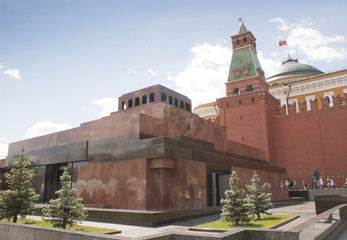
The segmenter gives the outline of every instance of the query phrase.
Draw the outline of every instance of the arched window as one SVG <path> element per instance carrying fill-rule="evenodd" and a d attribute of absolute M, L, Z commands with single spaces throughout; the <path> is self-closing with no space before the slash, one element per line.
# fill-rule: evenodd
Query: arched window
<path fill-rule="evenodd" d="M 234 72 L 234 78 L 239 78 L 241 74 L 241 71 L 239 69 L 235 69 Z"/>
<path fill-rule="evenodd" d="M 240 44 L 240 40 L 238 38 L 236 41 L 236 46 L 239 46 Z"/>
<path fill-rule="evenodd" d="M 247 43 L 247 38 L 245 37 L 244 36 L 243 41 L 244 44 Z"/>
<path fill-rule="evenodd" d="M 243 74 L 243 76 L 248 76 L 249 74 L 249 70 L 245 65 L 242 70 Z"/>

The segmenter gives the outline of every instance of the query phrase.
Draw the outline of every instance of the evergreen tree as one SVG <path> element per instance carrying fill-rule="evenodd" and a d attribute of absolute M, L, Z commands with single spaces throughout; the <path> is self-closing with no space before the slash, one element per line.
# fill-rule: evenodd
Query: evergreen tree
<path fill-rule="evenodd" d="M 19 214 L 23 218 L 28 215 L 32 214 L 34 210 L 34 201 L 38 200 L 39 196 L 32 187 L 31 179 L 35 176 L 34 171 L 35 170 L 27 168 L 31 165 L 29 161 L 26 160 L 24 153 L 24 147 L 18 161 L 14 162 L 14 167 L 7 173 L 5 173 L 5 180 L 8 185 L 8 190 L 0 191 L 0 219 L 7 219 L 10 221 L 12 218 L 14 223 L 17 222 L 17 218 Z"/>
<path fill-rule="evenodd" d="M 262 184 L 264 185 L 260 185 L 260 180 L 258 175 L 255 170 L 253 176 L 251 180 L 251 185 L 247 185 L 246 187 L 248 191 L 247 197 L 250 204 L 254 205 L 253 206 L 252 210 L 253 214 L 257 215 L 257 219 L 260 219 L 260 214 L 266 214 L 270 215 L 270 213 L 266 211 L 274 206 L 273 205 L 271 201 L 271 193 L 266 193 L 265 188 L 267 184 L 267 183 Z"/>
<path fill-rule="evenodd" d="M 71 226 L 76 225 L 86 218 L 88 216 L 87 211 L 82 203 L 82 198 L 76 198 L 77 190 L 71 187 L 71 178 L 68 173 L 67 169 L 65 169 L 62 176 L 60 177 L 61 189 L 55 192 L 59 198 L 50 201 L 48 205 L 43 209 L 43 215 L 50 218 L 45 220 L 51 222 L 53 226 L 65 229 L 67 225 Z"/>
<path fill-rule="evenodd" d="M 230 189 L 225 191 L 226 199 L 221 200 L 222 207 L 221 220 L 229 222 L 234 222 L 238 225 L 240 222 L 244 222 L 248 223 L 250 220 L 249 214 L 251 209 L 251 205 L 247 201 L 247 200 L 244 196 L 244 189 L 240 189 L 237 187 L 239 178 L 237 176 L 236 171 L 232 171 L 232 174 L 229 181 Z"/>

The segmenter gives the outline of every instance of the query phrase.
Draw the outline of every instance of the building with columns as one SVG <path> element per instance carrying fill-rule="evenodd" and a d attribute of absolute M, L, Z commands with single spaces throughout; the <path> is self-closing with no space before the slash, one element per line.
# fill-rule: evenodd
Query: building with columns
<path fill-rule="evenodd" d="M 280 100 L 282 106 L 296 103 L 297 111 L 299 111 L 299 103 L 306 102 L 307 108 L 309 111 L 311 108 L 311 101 L 327 97 L 329 98 L 329 107 L 333 107 L 333 96 L 340 95 L 342 103 L 345 103 L 344 93 L 347 93 L 347 69 L 342 70 L 330 73 L 324 73 L 317 69 L 309 65 L 301 64 L 296 60 L 289 59 L 283 63 L 281 67 L 277 71 L 277 73 L 267 79 L 268 84 L 270 85 L 270 93 L 278 99 Z M 320 109 L 322 106 L 320 100 L 317 105 Z"/>

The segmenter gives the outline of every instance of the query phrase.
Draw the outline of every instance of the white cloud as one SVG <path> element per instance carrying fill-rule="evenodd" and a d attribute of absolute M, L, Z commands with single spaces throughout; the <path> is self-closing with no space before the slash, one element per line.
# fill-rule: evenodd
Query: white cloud
<path fill-rule="evenodd" d="M 217 45 L 212 45 L 208 43 L 197 44 L 189 50 L 194 54 L 191 60 L 186 65 L 185 69 L 174 76 L 170 73 L 166 73 L 169 81 L 170 80 L 174 83 L 176 91 L 188 96 L 192 99 L 194 107 L 199 104 L 216 100 L 216 98 L 223 97 L 225 94 L 225 83 L 227 80 L 230 62 L 232 54 L 231 49 L 225 46 Z"/>
<path fill-rule="evenodd" d="M 284 19 L 280 18 L 272 18 L 274 19 L 270 19 L 270 23 L 271 22 L 279 23 L 278 29 L 282 31 L 287 31 L 291 26 L 287 24 L 287 23 Z"/>
<path fill-rule="evenodd" d="M 4 68 L 4 67 L 0 62 L 0 69 Z"/>
<path fill-rule="evenodd" d="M 345 42 L 344 37 L 338 35 L 332 36 L 334 37 L 324 36 L 322 33 L 315 29 L 306 27 L 300 25 L 290 31 L 288 38 L 288 42 L 290 43 L 290 47 L 298 48 L 299 51 L 303 52 L 306 56 L 308 60 L 318 60 L 323 61 L 330 62 L 334 60 L 342 60 L 347 58 L 347 49 L 335 48 L 331 46 L 331 44 L 341 42 Z"/>
<path fill-rule="evenodd" d="M 299 59 L 308 62 L 319 61 L 323 61 L 328 63 L 337 60 L 343 60 L 347 58 L 347 48 L 340 48 L 333 45 L 337 43 L 345 42 L 346 40 L 343 36 L 337 35 L 331 36 L 327 36 L 323 35 L 320 31 L 312 27 L 315 24 L 306 20 L 301 20 L 297 23 L 289 24 L 284 20 L 280 18 L 276 18 L 269 21 L 279 23 L 279 27 L 278 28 L 282 31 L 286 31 L 288 47 L 291 55 L 295 53 L 303 55 L 303 59 Z M 282 36 L 278 38 L 282 38 Z"/>
<path fill-rule="evenodd" d="M 152 75 L 156 75 L 156 72 L 154 70 L 150 69 L 146 71 L 148 72 L 148 73 Z"/>
<path fill-rule="evenodd" d="M 21 78 L 20 73 L 18 69 L 7 69 L 9 70 L 5 70 L 3 73 L 6 75 L 10 76 L 12 78 L 19 79 Z"/>
<path fill-rule="evenodd" d="M 171 81 L 173 80 L 173 76 L 171 72 L 167 72 L 165 73 L 166 75 L 168 80 Z"/>
<path fill-rule="evenodd" d="M 0 137 L 0 159 L 4 159 L 7 155 L 8 151 L 8 144 L 4 143 L 5 139 L 4 139 Z"/>
<path fill-rule="evenodd" d="M 274 74 L 276 69 L 281 66 L 281 62 L 278 58 L 278 60 L 271 59 L 269 58 L 265 58 L 263 52 L 258 52 L 258 54 L 257 55 L 263 70 L 264 70 L 266 78 L 271 76 Z"/>
<path fill-rule="evenodd" d="M 92 101 L 92 103 L 98 105 L 101 109 L 100 116 L 103 117 L 108 115 L 112 112 L 113 112 L 117 111 L 118 107 L 118 100 L 115 98 L 101 98 L 103 99 L 99 99 Z"/>
<path fill-rule="evenodd" d="M 138 71 L 133 69 L 128 69 L 130 70 L 125 71 L 130 74 L 134 74 L 138 73 Z"/>
<path fill-rule="evenodd" d="M 69 124 L 65 123 L 52 123 L 50 120 L 43 122 L 38 122 L 28 128 L 24 136 L 22 137 L 25 139 L 31 138 L 48 134 L 56 132 L 61 131 L 72 128 L 73 127 Z"/>

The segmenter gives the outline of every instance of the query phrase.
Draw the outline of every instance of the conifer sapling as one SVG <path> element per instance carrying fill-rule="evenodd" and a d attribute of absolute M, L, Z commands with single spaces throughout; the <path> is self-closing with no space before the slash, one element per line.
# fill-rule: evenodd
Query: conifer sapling
<path fill-rule="evenodd" d="M 251 220 L 249 214 L 251 209 L 251 205 L 247 201 L 247 200 L 244 196 L 245 190 L 237 187 L 239 178 L 237 176 L 236 171 L 232 171 L 229 183 L 230 189 L 225 191 L 226 198 L 221 200 L 222 207 L 221 220 L 229 222 L 235 222 L 238 226 L 241 221 L 247 223 Z"/>
<path fill-rule="evenodd" d="M 260 180 L 258 174 L 254 170 L 253 176 L 251 180 L 251 185 L 247 185 L 246 187 L 248 191 L 247 198 L 249 202 L 249 203 L 253 205 L 252 212 L 255 215 L 257 215 L 257 219 L 260 219 L 260 214 L 266 214 L 270 215 L 270 214 L 267 210 L 273 207 L 273 205 L 271 201 L 271 193 L 267 193 L 265 188 L 267 184 L 268 183 L 260 184 Z"/>
<path fill-rule="evenodd" d="M 44 220 L 51 222 L 53 226 L 65 229 L 67 225 L 68 226 L 73 226 L 78 224 L 88 216 L 87 211 L 82 203 L 82 198 L 76 198 L 77 189 L 71 188 L 71 178 L 68 172 L 66 168 L 60 178 L 61 186 L 62 186 L 60 190 L 56 191 L 58 198 L 50 201 L 48 205 L 43 209 L 43 215 L 50 218 Z"/>
<path fill-rule="evenodd" d="M 19 215 L 24 219 L 27 215 L 31 215 L 35 210 L 34 206 L 34 202 L 37 201 L 40 195 L 35 192 L 34 188 L 32 188 L 32 183 L 31 181 L 35 175 L 33 169 L 28 169 L 31 163 L 25 159 L 24 148 L 22 148 L 22 152 L 18 160 L 13 163 L 14 167 L 7 173 L 5 173 L 5 180 L 8 185 L 8 190 L 0 191 L 0 219 L 4 219 L 12 220 L 15 224 Z"/>

